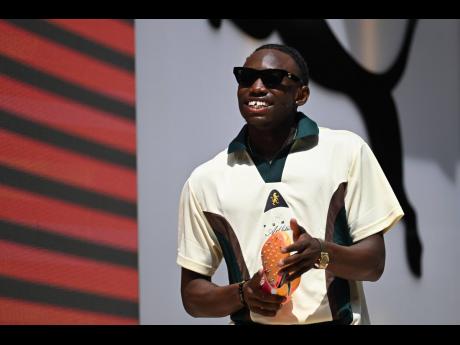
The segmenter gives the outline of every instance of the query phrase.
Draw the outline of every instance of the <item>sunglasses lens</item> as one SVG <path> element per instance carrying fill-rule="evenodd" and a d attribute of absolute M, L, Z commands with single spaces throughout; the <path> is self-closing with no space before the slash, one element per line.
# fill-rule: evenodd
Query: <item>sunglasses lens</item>
<path fill-rule="evenodd" d="M 265 86 L 268 87 L 276 87 L 280 85 L 284 77 L 284 73 L 281 72 L 283 71 L 275 70 L 265 70 L 267 71 L 263 71 L 262 80 Z"/>
<path fill-rule="evenodd" d="M 238 69 L 240 70 L 236 70 L 235 75 L 238 82 L 241 86 L 248 87 L 250 86 L 257 80 L 258 76 L 257 71 L 253 70 L 245 69 Z"/>

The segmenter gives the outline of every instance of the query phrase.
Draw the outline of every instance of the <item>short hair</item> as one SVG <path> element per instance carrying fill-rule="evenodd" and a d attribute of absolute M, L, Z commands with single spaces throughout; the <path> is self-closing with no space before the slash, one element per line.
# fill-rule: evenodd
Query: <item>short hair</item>
<path fill-rule="evenodd" d="M 309 70 L 307 62 L 297 49 L 286 45 L 278 44 L 264 44 L 253 51 L 255 52 L 264 49 L 273 49 L 278 50 L 287 54 L 293 58 L 300 70 L 301 74 L 299 77 L 301 78 L 303 84 L 308 86 L 309 80 Z"/>

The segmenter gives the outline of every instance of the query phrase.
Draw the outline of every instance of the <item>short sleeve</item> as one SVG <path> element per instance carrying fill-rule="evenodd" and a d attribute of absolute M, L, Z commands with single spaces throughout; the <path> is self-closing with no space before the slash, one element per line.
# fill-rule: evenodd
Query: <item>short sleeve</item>
<path fill-rule="evenodd" d="M 381 231 L 385 233 L 391 228 L 403 217 L 404 213 L 386 177 L 375 156 L 367 144 L 362 139 L 360 146 L 356 152 L 352 161 L 348 175 L 348 181 L 347 192 L 345 198 L 345 205 L 350 232 L 353 242 L 356 242 Z"/>
<path fill-rule="evenodd" d="M 212 276 L 220 264 L 222 257 L 222 253 L 217 239 L 211 227 L 206 219 L 202 209 L 190 185 L 190 181 L 188 179 L 182 190 L 179 204 L 178 225 L 178 245 L 177 264 L 192 271 L 208 276 Z"/>

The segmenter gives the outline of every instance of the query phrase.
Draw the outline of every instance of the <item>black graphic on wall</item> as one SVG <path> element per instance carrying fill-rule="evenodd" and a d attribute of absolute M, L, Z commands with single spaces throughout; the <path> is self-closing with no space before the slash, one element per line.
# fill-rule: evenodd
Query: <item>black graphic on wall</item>
<path fill-rule="evenodd" d="M 257 39 L 265 39 L 276 30 L 284 43 L 299 50 L 309 64 L 311 78 L 321 86 L 344 93 L 352 99 L 359 109 L 369 136 L 371 146 L 400 202 L 405 213 L 405 243 L 408 262 L 412 273 L 417 277 L 421 277 L 422 267 L 421 260 L 422 246 L 417 229 L 417 218 L 415 210 L 409 201 L 404 188 L 401 136 L 397 110 L 393 99 L 392 92 L 404 72 L 417 20 L 413 19 L 408 21 L 406 32 L 401 49 L 394 63 L 385 73 L 379 74 L 370 72 L 359 65 L 342 46 L 333 33 L 325 20 L 232 20 L 237 26 L 247 34 Z M 220 28 L 221 21 L 213 18 L 210 22 L 214 28 Z"/>

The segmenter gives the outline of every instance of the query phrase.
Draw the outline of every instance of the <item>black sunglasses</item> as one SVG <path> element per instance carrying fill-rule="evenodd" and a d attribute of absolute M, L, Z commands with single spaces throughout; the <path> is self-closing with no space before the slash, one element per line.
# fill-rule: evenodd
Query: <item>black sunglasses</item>
<path fill-rule="evenodd" d="M 293 74 L 285 70 L 279 69 L 270 69 L 258 70 L 250 68 L 244 67 L 234 67 L 233 72 L 239 85 L 243 87 L 250 87 L 254 82 L 260 78 L 265 86 L 269 88 L 274 88 L 280 86 L 284 77 L 286 77 L 294 81 L 299 82 L 303 82 L 300 78 Z"/>

